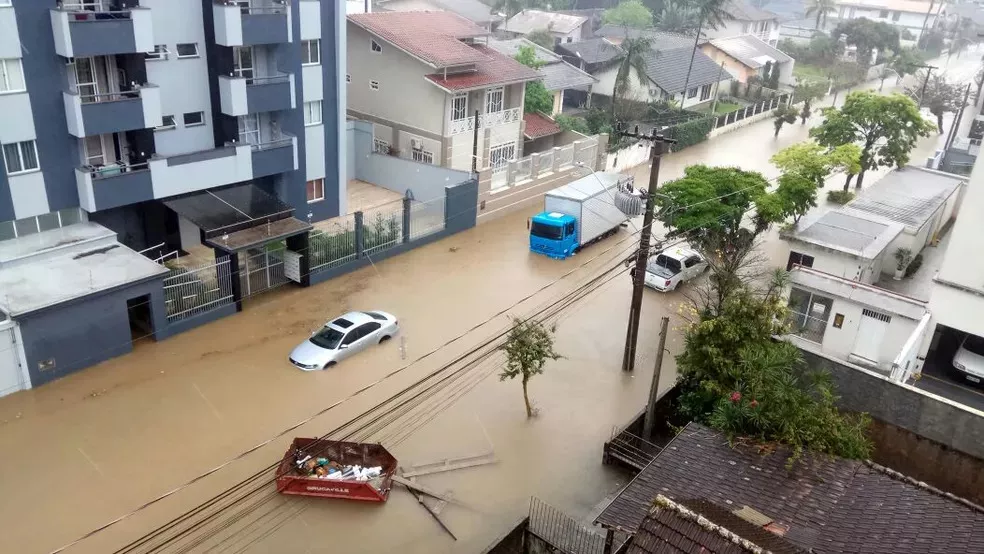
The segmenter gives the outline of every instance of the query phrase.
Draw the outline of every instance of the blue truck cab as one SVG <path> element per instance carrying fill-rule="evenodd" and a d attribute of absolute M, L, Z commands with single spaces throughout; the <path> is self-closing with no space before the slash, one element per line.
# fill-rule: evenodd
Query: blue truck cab
<path fill-rule="evenodd" d="M 575 253 L 579 245 L 577 233 L 577 226 L 575 217 L 557 212 L 542 212 L 532 217 L 530 225 L 530 251 L 556 259 L 566 259 Z"/>

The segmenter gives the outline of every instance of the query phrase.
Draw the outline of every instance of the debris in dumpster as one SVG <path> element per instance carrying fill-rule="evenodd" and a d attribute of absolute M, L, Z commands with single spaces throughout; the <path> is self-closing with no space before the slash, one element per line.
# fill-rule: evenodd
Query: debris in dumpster
<path fill-rule="evenodd" d="M 314 458 L 300 450 L 294 452 L 295 462 L 295 467 L 300 474 L 305 476 L 331 480 L 350 480 L 373 483 L 375 479 L 377 487 L 381 485 L 381 479 L 377 479 L 383 474 L 382 466 L 366 467 L 358 465 L 344 465 L 338 462 L 321 457 Z"/>

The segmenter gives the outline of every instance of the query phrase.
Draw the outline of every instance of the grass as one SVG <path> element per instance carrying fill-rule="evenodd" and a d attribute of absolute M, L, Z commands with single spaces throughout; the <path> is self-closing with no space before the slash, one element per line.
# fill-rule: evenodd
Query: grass
<path fill-rule="evenodd" d="M 714 115 L 723 115 L 737 110 L 743 107 L 740 104 L 727 102 L 719 101 L 714 111 Z M 693 108 L 693 111 L 710 114 L 713 101 Z"/>
<path fill-rule="evenodd" d="M 796 62 L 793 69 L 793 74 L 798 80 L 813 81 L 826 81 L 827 79 L 824 68 L 808 64 Z"/>

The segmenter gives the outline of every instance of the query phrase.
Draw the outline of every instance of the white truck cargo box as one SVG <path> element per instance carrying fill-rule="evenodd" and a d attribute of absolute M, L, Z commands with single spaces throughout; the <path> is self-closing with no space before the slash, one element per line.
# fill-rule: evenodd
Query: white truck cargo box
<path fill-rule="evenodd" d="M 558 212 L 577 218 L 577 229 L 579 244 L 583 245 L 616 228 L 630 218 L 616 206 L 615 198 L 618 184 L 634 181 L 632 177 L 610 172 L 596 172 L 545 193 L 544 212 Z"/>

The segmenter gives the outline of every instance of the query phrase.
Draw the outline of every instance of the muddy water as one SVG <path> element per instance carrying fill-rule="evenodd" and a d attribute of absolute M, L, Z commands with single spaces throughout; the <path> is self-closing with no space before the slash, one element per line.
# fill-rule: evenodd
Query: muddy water
<path fill-rule="evenodd" d="M 564 263 L 528 254 L 524 214 L 517 214 L 308 290 L 286 289 L 250 300 L 243 313 L 160 343 L 145 340 L 133 353 L 37 389 L 0 399 L 0 522 L 0 552 L 46 552 L 184 482 L 405 364 L 399 340 L 354 358 L 332 371 L 306 374 L 290 367 L 284 358 L 290 349 L 325 319 L 351 308 L 379 308 L 400 316 L 407 360 L 416 358 L 527 295 L 627 236 L 625 232 Z M 532 382 L 530 391 L 541 413 L 532 421 L 525 417 L 518 383 L 488 378 L 393 449 L 401 460 L 419 462 L 480 452 L 492 444 L 500 462 L 492 466 L 421 478 L 421 482 L 453 493 L 466 507 L 447 507 L 444 516 L 460 541 L 451 541 L 409 496 L 398 490 L 385 506 L 275 497 L 240 523 L 253 523 L 211 551 L 300 552 L 475 552 L 524 513 L 530 495 L 537 495 L 581 518 L 625 478 L 600 466 L 601 445 L 613 429 L 638 411 L 647 395 L 659 315 L 673 313 L 682 296 L 646 293 L 640 359 L 635 377 L 619 371 L 629 282 L 623 275 L 567 314 L 558 327 L 558 348 L 565 356 Z M 287 441 L 283 438 L 76 547 L 69 552 L 109 552 L 280 457 Z M 766 160 L 776 149 L 806 137 L 803 126 L 789 126 L 775 140 L 768 120 L 665 158 L 663 175 L 673 179 L 689 163 L 736 164 L 774 176 Z M 291 434 L 318 435 L 369 408 L 504 325 L 501 318 L 452 347 L 382 383 Z M 922 142 L 914 163 L 934 147 L 936 138 Z M 566 289 L 561 287 L 524 305 L 524 310 Z M 672 358 L 667 358 L 662 383 L 673 379 Z M 782 262 L 781 243 L 771 240 L 776 260 Z M 384 431 L 374 438 L 393 441 L 403 438 Z M 674 331 L 669 350 L 679 351 L 678 333 Z M 590 274 L 582 270 L 571 282 Z"/>

